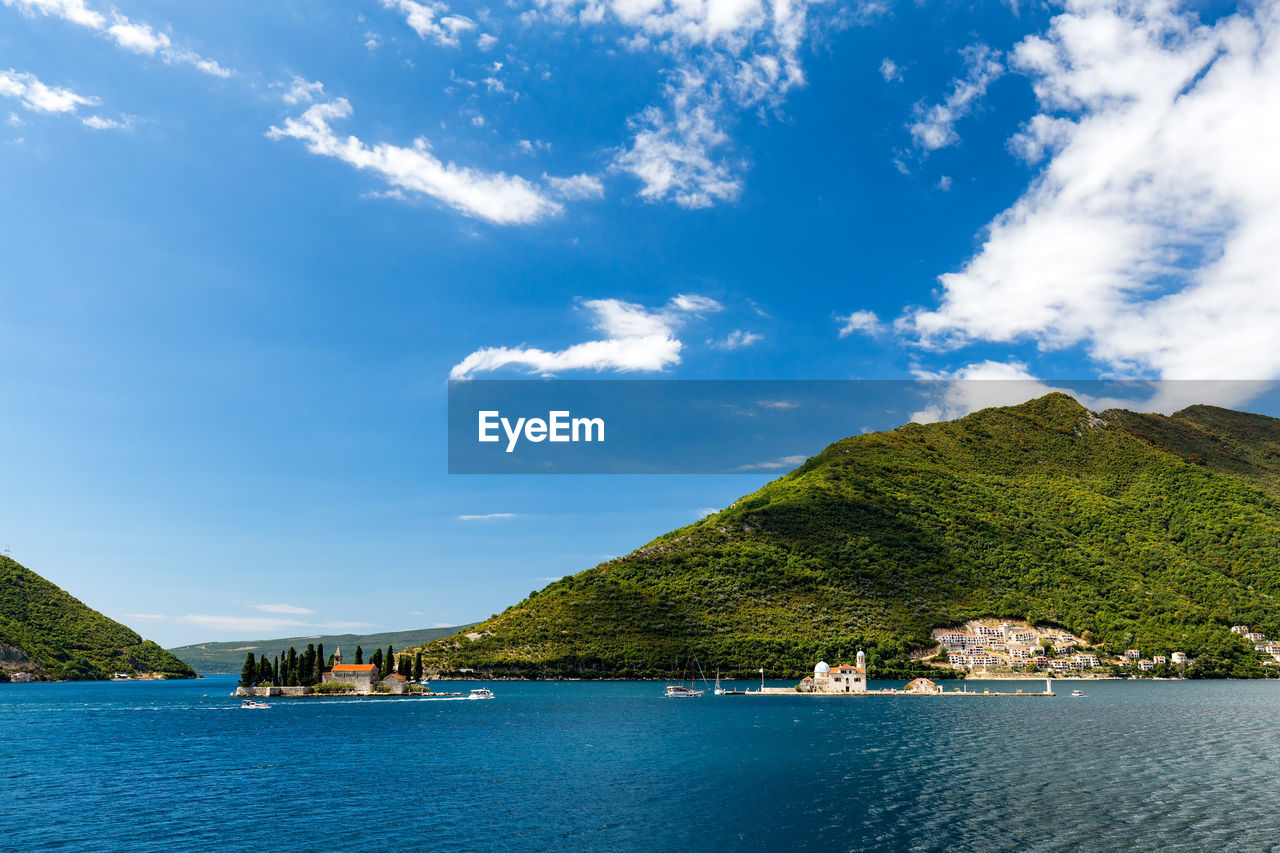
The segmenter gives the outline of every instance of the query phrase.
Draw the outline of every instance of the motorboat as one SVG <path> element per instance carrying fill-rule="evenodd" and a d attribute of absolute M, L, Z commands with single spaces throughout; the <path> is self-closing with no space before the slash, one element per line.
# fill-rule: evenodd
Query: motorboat
<path fill-rule="evenodd" d="M 1084 697 L 1085 695 L 1083 691 L 1079 689 L 1074 689 L 1071 694 L 1072 697 Z"/>
<path fill-rule="evenodd" d="M 473 700 L 491 699 L 495 698 L 493 692 L 487 688 L 477 688 L 471 690 L 469 694 L 466 699 Z"/>
<path fill-rule="evenodd" d="M 267 703 L 245 698 L 240 707 L 242 709 L 265 709 L 270 707 Z"/>

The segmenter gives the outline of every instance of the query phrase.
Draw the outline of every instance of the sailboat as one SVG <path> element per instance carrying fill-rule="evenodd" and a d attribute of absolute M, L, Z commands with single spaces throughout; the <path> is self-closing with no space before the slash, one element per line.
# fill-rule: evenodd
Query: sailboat
<path fill-rule="evenodd" d="M 717 667 L 716 674 L 716 679 L 713 693 L 718 696 L 726 693 L 725 689 L 721 686 L 719 669 Z"/>
<path fill-rule="evenodd" d="M 696 698 L 701 696 L 707 691 L 703 690 L 697 690 L 694 678 L 694 668 L 696 664 L 696 660 L 691 656 L 690 661 L 690 685 L 687 687 L 680 683 L 672 684 L 667 685 L 665 695 L 669 698 Z"/>

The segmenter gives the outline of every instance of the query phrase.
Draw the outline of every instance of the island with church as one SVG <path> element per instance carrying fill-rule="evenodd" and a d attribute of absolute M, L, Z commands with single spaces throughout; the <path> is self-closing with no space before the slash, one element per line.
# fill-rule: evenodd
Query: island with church
<path fill-rule="evenodd" d="M 446 697 L 462 695 L 451 693 L 434 693 L 424 679 L 421 652 L 413 657 L 395 654 L 392 647 L 376 650 L 366 664 L 362 647 L 356 646 L 353 663 L 344 663 L 340 646 L 326 661 L 323 644 L 309 644 L 302 653 L 291 647 L 273 658 L 248 652 L 234 696 L 247 698 L 320 696 L 395 697 L 423 696 Z"/>
<path fill-rule="evenodd" d="M 901 688 L 868 689 L 865 652 L 858 650 L 855 665 L 842 664 L 832 667 L 823 660 L 817 663 L 811 676 L 805 676 L 797 685 L 790 687 L 761 686 L 758 690 L 738 691 L 723 691 L 726 695 L 777 696 L 791 695 L 826 696 L 971 696 L 1043 697 L 1055 695 L 1049 679 L 1045 679 L 1045 691 L 1024 691 L 1018 688 L 1014 692 L 968 689 L 967 685 L 948 690 L 927 678 L 916 678 Z"/>

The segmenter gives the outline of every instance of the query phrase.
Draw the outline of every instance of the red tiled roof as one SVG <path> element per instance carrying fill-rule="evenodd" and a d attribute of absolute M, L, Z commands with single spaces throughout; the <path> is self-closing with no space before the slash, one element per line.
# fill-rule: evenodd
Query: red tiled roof
<path fill-rule="evenodd" d="M 397 673 L 392 673 L 387 677 L 396 678 L 403 681 L 406 680 L 405 677 Z"/>
<path fill-rule="evenodd" d="M 377 668 L 374 664 L 336 664 L 331 671 L 334 672 L 368 672 L 372 671 L 376 672 Z"/>

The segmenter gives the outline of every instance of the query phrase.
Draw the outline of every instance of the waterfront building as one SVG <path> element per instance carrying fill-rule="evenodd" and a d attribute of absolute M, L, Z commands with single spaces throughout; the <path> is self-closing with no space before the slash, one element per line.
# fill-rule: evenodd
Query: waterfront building
<path fill-rule="evenodd" d="M 917 678 L 905 685 L 904 690 L 910 693 L 942 693 L 943 690 L 941 686 L 926 678 Z"/>
<path fill-rule="evenodd" d="M 1157 665 L 1164 665 L 1168 663 L 1168 657 L 1161 655 L 1157 655 L 1152 657 L 1152 662 Z"/>
<path fill-rule="evenodd" d="M 1143 671 L 1149 671 L 1155 669 L 1155 664 L 1152 660 L 1142 659 L 1137 662 L 1138 668 Z"/>
<path fill-rule="evenodd" d="M 1186 654 L 1180 651 L 1171 652 L 1171 662 L 1175 665 L 1185 665 L 1188 661 Z"/>
<path fill-rule="evenodd" d="M 1100 659 L 1095 655 L 1085 653 L 1087 654 L 1078 654 L 1073 656 L 1075 660 L 1079 661 L 1084 667 L 1096 667 L 1100 665 Z"/>
<path fill-rule="evenodd" d="M 381 686 L 387 688 L 391 693 L 398 694 L 405 694 L 409 692 L 409 687 L 407 679 L 402 675 L 393 672 L 380 682 Z"/>
<path fill-rule="evenodd" d="M 821 660 L 815 667 L 812 679 L 812 692 L 837 693 L 859 693 L 867 691 L 865 657 L 864 652 L 859 651 L 856 658 L 857 666 L 843 664 L 833 668 Z"/>
<path fill-rule="evenodd" d="M 1141 657 L 1140 650 L 1136 649 L 1129 649 L 1124 652 L 1125 657 L 1132 661 L 1137 660 Z"/>
<path fill-rule="evenodd" d="M 340 646 L 336 651 L 334 657 L 334 664 L 331 670 L 324 672 L 322 678 L 323 683 L 338 682 L 350 685 L 355 692 L 366 693 L 372 693 L 379 681 L 378 676 L 378 667 L 372 664 L 343 664 Z"/>

